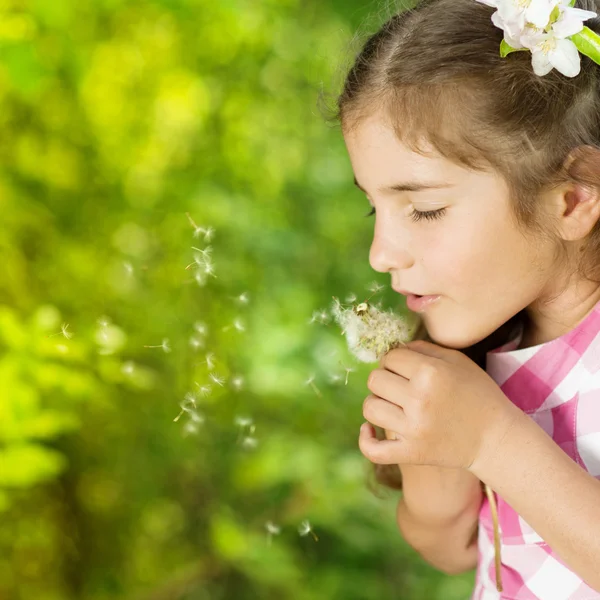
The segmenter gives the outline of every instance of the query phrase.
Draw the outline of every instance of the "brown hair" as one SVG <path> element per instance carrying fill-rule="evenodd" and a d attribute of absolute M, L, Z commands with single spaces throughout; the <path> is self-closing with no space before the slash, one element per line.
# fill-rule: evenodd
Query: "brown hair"
<path fill-rule="evenodd" d="M 346 76 L 332 119 L 348 133 L 373 114 L 379 114 L 393 130 L 398 140 L 417 153 L 426 154 L 421 142 L 426 141 L 442 156 L 464 167 L 475 170 L 495 169 L 507 182 L 515 223 L 525 235 L 544 237 L 556 243 L 556 263 L 564 266 L 570 264 L 569 245 L 558 233 L 555 222 L 542 212 L 540 195 L 567 182 L 594 189 L 600 188 L 600 66 L 581 54 L 581 73 L 572 79 L 554 70 L 544 76 L 537 76 L 532 69 L 530 52 L 514 52 L 503 59 L 498 52 L 504 33 L 490 21 L 494 9 L 474 0 L 423 0 L 413 7 L 393 16 L 367 39 Z M 482 368 L 486 369 L 486 352 L 507 342 L 521 325 L 527 328 L 527 312 L 522 310 L 485 339 L 470 347 L 461 350 Z M 576 273 L 595 282 L 600 274 L 600 226 L 597 222 L 586 240 L 578 260 Z M 375 465 L 376 481 L 395 489 L 402 489 L 398 465 Z M 577 0 L 575 7 L 599 12 L 600 0 Z M 587 27 L 600 33 L 600 18 L 585 21 Z M 425 330 L 420 330 L 416 338 L 431 340 Z M 378 438 L 384 438 L 384 430 L 378 430 Z"/>

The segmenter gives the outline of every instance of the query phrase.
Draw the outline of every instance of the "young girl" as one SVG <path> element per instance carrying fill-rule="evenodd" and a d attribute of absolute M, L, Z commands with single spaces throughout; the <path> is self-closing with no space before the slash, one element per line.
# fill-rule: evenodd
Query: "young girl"
<path fill-rule="evenodd" d="M 390 273 L 392 288 L 408 296 L 409 307 L 423 314 L 421 341 L 390 351 L 370 375 L 359 448 L 378 467 L 379 479 L 404 490 L 398 508 L 398 525 L 407 539 L 426 559 L 449 574 L 477 568 L 473 600 L 499 598 L 515 600 L 600 600 L 600 181 L 600 66 L 593 51 L 579 53 L 571 37 L 586 27 L 600 33 L 599 3 L 589 0 L 426 0 L 392 18 L 367 42 L 348 75 L 336 108 L 358 188 L 364 191 L 376 215 L 370 262 L 375 271 Z M 385 479 L 400 465 L 402 484 Z"/>

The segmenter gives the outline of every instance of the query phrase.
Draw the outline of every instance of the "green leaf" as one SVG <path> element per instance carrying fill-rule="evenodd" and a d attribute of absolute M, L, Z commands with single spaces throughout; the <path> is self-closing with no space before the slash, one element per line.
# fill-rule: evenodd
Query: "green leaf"
<path fill-rule="evenodd" d="M 574 35 L 570 38 L 574 43 L 579 51 L 590 58 L 599 65 L 600 63 L 600 36 L 587 27 L 584 27 L 582 31 Z"/>
<path fill-rule="evenodd" d="M 571 0 L 570 4 L 569 5 L 570 7 L 574 7 L 574 6 L 576 2 L 576 0 Z"/>
<path fill-rule="evenodd" d="M 503 39 L 500 45 L 500 55 L 503 59 L 504 58 L 510 53 L 518 51 L 526 51 L 529 49 L 525 48 L 522 48 L 518 49 L 511 46 Z"/>

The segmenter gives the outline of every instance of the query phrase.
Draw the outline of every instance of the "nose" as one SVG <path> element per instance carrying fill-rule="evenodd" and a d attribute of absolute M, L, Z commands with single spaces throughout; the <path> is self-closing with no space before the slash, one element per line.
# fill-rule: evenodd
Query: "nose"
<path fill-rule="evenodd" d="M 385 273 L 394 270 L 400 270 L 409 268 L 414 262 L 402 239 L 404 236 L 400 233 L 376 226 L 372 243 L 370 248 L 369 259 L 370 264 L 373 269 L 378 272 Z"/>

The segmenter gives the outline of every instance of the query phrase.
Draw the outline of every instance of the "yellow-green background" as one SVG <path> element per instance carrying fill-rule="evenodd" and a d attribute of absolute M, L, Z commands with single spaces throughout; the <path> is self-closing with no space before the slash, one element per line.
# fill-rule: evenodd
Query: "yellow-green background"
<path fill-rule="evenodd" d="M 451 578 L 430 567 L 403 541 L 395 525 L 396 492 L 374 495 L 366 485 L 372 466 L 356 446 L 370 365 L 359 365 L 348 352 L 337 324 L 310 322 L 313 312 L 329 308 L 332 295 L 367 297 L 373 280 L 389 288 L 389 278 L 372 272 L 367 261 L 373 222 L 362 218 L 370 207 L 354 185 L 340 130 L 326 119 L 344 74 L 361 40 L 382 22 L 391 7 L 357 0 L 48 0 L 0 1 L 0 600 L 145 599 L 250 600 L 461 600 L 469 598 L 475 574 Z M 185 394 L 210 381 L 206 353 L 214 352 L 215 370 L 228 381 L 197 404 L 205 419 L 196 433 L 185 434 L 185 417 L 174 423 Z M 207 246 L 194 232 L 186 212 L 198 226 L 214 227 L 213 254 L 217 277 L 200 286 L 194 280 L 192 246 Z M 253 418 L 256 448 L 244 447 L 235 419 L 242 414 Z M 209 325 L 203 349 L 189 344 L 198 320 Z M 388 288 L 375 297 L 393 307 L 398 298 Z M 146 347 L 168 339 L 172 352 Z M 308 519 L 317 538 L 297 530 Z M 281 529 L 269 539 L 265 525 L 270 520 Z M 245 378 L 241 390 L 230 385 L 234 376 Z M 74 337 L 59 335 L 64 322 Z M 235 300 L 246 291 L 249 304 Z M 246 330 L 231 326 L 238 317 Z"/>

